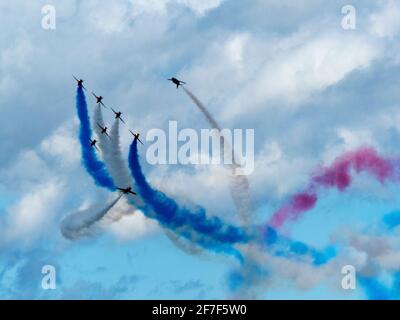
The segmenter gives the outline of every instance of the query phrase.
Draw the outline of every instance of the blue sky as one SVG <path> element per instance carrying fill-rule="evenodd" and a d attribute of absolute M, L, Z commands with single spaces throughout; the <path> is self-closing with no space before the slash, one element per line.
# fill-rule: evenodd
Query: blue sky
<path fill-rule="evenodd" d="M 255 171 L 249 178 L 256 223 L 263 222 L 294 193 L 302 189 L 316 166 L 330 163 L 343 152 L 368 144 L 387 156 L 398 156 L 397 143 L 400 137 L 399 86 L 400 58 L 399 54 L 400 6 L 397 1 L 365 1 L 355 4 L 357 23 L 356 30 L 343 30 L 341 9 L 348 1 L 301 0 L 296 2 L 283 0 L 122 0 L 110 1 L 90 0 L 0 1 L 0 14 L 3 31 L 0 35 L 0 106 L 2 117 L 0 131 L 0 298 L 84 298 L 141 299 L 151 298 L 188 299 L 193 298 L 222 299 L 234 296 L 228 285 L 228 276 L 238 265 L 234 259 L 207 252 L 191 255 L 177 247 L 156 224 L 121 200 L 110 214 L 119 218 L 116 222 L 102 222 L 99 232 L 88 238 L 72 241 L 64 239 L 60 232 L 60 222 L 67 214 L 91 205 L 104 206 L 114 195 L 96 186 L 81 164 L 73 74 L 83 78 L 88 89 L 105 96 L 105 103 L 122 109 L 129 126 L 143 135 L 152 128 L 166 129 L 170 120 L 178 121 L 179 128 L 208 129 L 208 124 L 181 90 L 175 90 L 165 79 L 175 75 L 184 80 L 225 128 L 251 128 L 255 130 L 256 161 Z M 345 194 L 330 190 L 324 191 L 317 206 L 302 219 L 282 230 L 289 236 L 320 248 L 333 244 L 342 244 L 342 251 L 334 262 L 317 270 L 309 266 L 272 258 L 260 252 L 260 262 L 272 272 L 257 290 L 256 298 L 325 299 L 367 298 L 362 286 L 351 292 L 340 289 L 340 265 L 355 264 L 362 274 L 369 274 L 371 264 L 380 266 L 372 277 L 377 278 L 383 273 L 397 271 L 399 245 L 392 233 L 376 230 L 384 214 L 399 208 L 398 187 L 395 183 L 384 186 L 361 174 Z M 210 215 L 216 215 L 231 223 L 240 224 L 229 190 L 229 177 L 222 166 L 153 166 L 143 162 L 143 168 L 151 183 L 182 203 L 203 205 Z M 41 266 L 51 264 L 57 268 L 57 290 L 41 290 Z M 57 15 L 56 30 L 41 29 L 41 8 L 46 4 L 54 4 Z M 379 235 L 379 241 L 390 247 L 386 256 L 373 255 L 368 244 Z M 127 158 L 130 135 L 125 129 L 121 137 L 123 153 Z M 106 121 L 111 124 L 112 114 L 105 113 Z M 88 96 L 89 108 L 94 108 L 94 101 Z"/>

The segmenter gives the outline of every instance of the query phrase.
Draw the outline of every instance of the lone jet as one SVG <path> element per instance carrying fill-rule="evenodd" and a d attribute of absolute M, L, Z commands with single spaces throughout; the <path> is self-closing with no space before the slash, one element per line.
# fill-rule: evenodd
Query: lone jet
<path fill-rule="evenodd" d="M 112 108 L 111 108 L 115 115 L 115 119 L 117 119 L 121 120 L 121 122 L 125 124 L 125 121 L 121 118 L 122 112 L 118 112 L 116 111 Z"/>
<path fill-rule="evenodd" d="M 91 143 L 92 148 L 93 146 L 98 152 L 99 150 L 96 145 L 97 141 L 97 140 L 94 139 L 94 140 L 89 139 Z"/>
<path fill-rule="evenodd" d="M 126 187 L 128 188 L 117 188 L 117 190 L 118 190 L 124 194 L 129 194 L 136 195 L 136 193 L 132 191 L 132 190 L 131 186 Z"/>
<path fill-rule="evenodd" d="M 136 139 L 143 145 L 144 145 L 142 141 L 141 141 L 139 137 L 140 135 L 140 133 L 135 133 L 130 130 L 129 130 L 131 134 L 136 138 L 133 139 L 137 140 Z"/>
<path fill-rule="evenodd" d="M 73 75 L 73 77 L 77 82 L 78 87 L 81 87 L 86 90 L 86 89 L 83 85 L 84 80 L 83 79 L 79 79 Z"/>
<path fill-rule="evenodd" d="M 107 129 L 109 129 L 105 126 L 106 127 L 102 127 L 98 122 L 97 124 L 98 126 L 101 130 L 101 134 L 105 134 L 106 135 L 110 138 L 109 134 L 107 133 Z"/>
<path fill-rule="evenodd" d="M 178 80 L 177 78 L 173 77 L 169 79 L 168 80 L 172 82 L 176 85 L 177 89 L 178 89 L 180 85 L 185 84 L 186 84 L 186 82 Z"/>
<path fill-rule="evenodd" d="M 99 104 L 100 104 L 104 107 L 106 107 L 103 102 L 102 103 L 103 97 L 101 96 L 97 96 L 93 91 L 92 94 L 96 99 L 96 103 Z"/>

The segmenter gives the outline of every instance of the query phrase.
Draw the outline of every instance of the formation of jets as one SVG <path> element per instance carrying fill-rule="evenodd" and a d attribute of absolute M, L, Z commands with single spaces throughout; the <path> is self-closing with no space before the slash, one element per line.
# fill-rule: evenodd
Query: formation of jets
<path fill-rule="evenodd" d="M 129 194 L 136 195 L 131 186 L 124 188 L 116 188 L 123 194 Z M 177 89 L 182 85 L 187 83 L 174 77 L 167 79 L 175 84 Z M 125 122 L 122 118 L 122 112 L 114 110 L 112 107 L 111 109 L 115 115 L 115 119 L 119 120 L 125 124 Z M 106 107 L 102 101 L 104 97 L 100 96 L 97 96 L 93 91 L 92 94 L 96 99 L 96 103 L 100 106 Z M 107 131 L 108 130 L 107 126 L 103 126 L 97 122 L 97 126 L 101 129 L 101 134 L 105 134 L 109 139 L 110 137 Z M 77 86 L 86 90 L 83 84 L 84 80 L 83 79 L 79 79 L 73 75 L 73 77 L 77 83 Z M 140 139 L 140 133 L 135 133 L 131 130 L 129 130 L 133 136 L 135 141 L 139 141 L 143 146 L 143 143 Z M 89 139 L 91 147 L 92 147 L 99 151 L 97 147 L 97 139 Z"/>

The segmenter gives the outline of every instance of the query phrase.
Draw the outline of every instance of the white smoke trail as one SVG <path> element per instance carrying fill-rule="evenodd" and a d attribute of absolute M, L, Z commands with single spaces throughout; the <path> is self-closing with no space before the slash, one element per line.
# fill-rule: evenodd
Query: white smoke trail
<path fill-rule="evenodd" d="M 199 255 L 203 253 L 203 249 L 198 246 L 194 243 L 188 241 L 188 240 L 180 238 L 180 237 L 171 231 L 167 229 L 164 228 L 164 232 L 165 234 L 170 240 L 173 244 L 184 252 L 190 255 Z"/>
<path fill-rule="evenodd" d="M 99 140 L 101 142 L 100 149 L 103 155 L 103 159 L 111 176 L 118 187 L 124 188 L 131 186 L 133 190 L 137 189 L 136 184 L 129 173 L 127 165 L 123 158 L 120 143 L 119 124 L 120 126 L 119 119 L 115 120 L 110 133 L 110 137 L 109 141 Z M 189 254 L 199 256 L 203 255 L 203 250 L 193 243 L 181 238 L 163 227 L 162 229 L 166 235 L 176 247 Z M 136 208 L 144 206 L 144 200 L 138 195 L 126 195 L 128 202 L 133 206 L 131 214 Z M 102 110 L 99 108 L 95 110 L 94 120 L 96 120 L 104 127 L 102 115 Z M 108 219 L 108 215 L 103 217 L 102 220 L 105 224 L 114 222 L 123 216 L 118 214 Z M 95 123 L 93 124 L 96 128 L 96 133 L 101 137 L 101 130 Z M 150 211 L 150 217 L 152 214 Z"/>
<path fill-rule="evenodd" d="M 81 237 L 93 235 L 96 232 L 95 227 L 96 223 L 104 217 L 113 207 L 122 196 L 118 196 L 117 198 L 104 208 L 99 209 L 97 205 L 84 210 L 79 211 L 66 216 L 62 221 L 60 226 L 62 235 L 67 239 L 74 240 Z M 105 127 L 100 104 L 95 109 L 93 117 L 92 127 L 97 135 L 100 144 L 99 145 L 102 151 L 104 157 L 108 152 L 110 142 L 108 137 L 101 133 L 101 129 L 98 125 Z"/>
<path fill-rule="evenodd" d="M 93 117 L 92 127 L 98 138 L 99 142 L 99 146 L 102 152 L 103 156 L 107 151 L 110 143 L 109 139 L 106 135 L 101 133 L 101 130 L 98 124 L 102 126 L 104 129 L 105 125 L 102 113 L 102 108 L 100 105 L 96 107 L 94 112 Z"/>
<path fill-rule="evenodd" d="M 109 134 L 110 138 L 100 140 L 100 137 L 103 136 L 100 129 L 95 122 L 96 120 L 104 127 L 104 125 L 101 108 L 96 108 L 94 116 L 95 121 L 94 120 L 93 126 L 99 138 L 100 146 L 99 146 L 103 156 L 103 160 L 116 186 L 120 188 L 124 188 L 131 186 L 134 192 L 136 186 L 129 173 L 127 165 L 123 158 L 120 143 L 120 137 L 119 128 L 120 122 L 117 118 L 114 122 Z M 127 194 L 125 196 L 129 202 L 133 207 L 130 213 L 134 213 L 137 207 L 143 205 L 143 200 L 138 196 Z M 103 223 L 110 223 L 114 222 L 123 216 L 118 214 L 111 219 L 103 219 Z"/>
<path fill-rule="evenodd" d="M 101 130 L 96 123 L 92 125 L 96 128 L 96 132 L 99 137 L 100 145 L 99 146 L 103 156 L 103 160 L 105 163 L 107 168 L 117 187 L 125 188 L 131 185 L 134 191 L 135 186 L 129 173 L 126 162 L 123 160 L 122 153 L 120 146 L 119 121 L 117 118 L 114 122 L 109 134 L 110 138 L 107 137 L 101 134 Z M 132 208 L 132 213 L 134 212 L 137 206 L 143 204 L 142 199 L 139 197 L 130 194 L 126 196 L 129 201 L 135 208 Z M 94 119 L 96 120 L 104 127 L 101 107 L 95 110 Z M 121 215 L 116 215 L 114 219 L 103 220 L 104 223 L 110 223 L 121 217 Z"/>
<path fill-rule="evenodd" d="M 238 212 L 239 217 L 243 226 L 246 227 L 250 226 L 253 216 L 250 201 L 250 197 L 249 182 L 246 176 L 242 175 L 235 175 L 236 170 L 239 166 L 236 161 L 235 151 L 228 143 L 223 135 L 220 135 L 222 149 L 224 153 L 229 152 L 231 153 L 233 160 L 233 165 L 224 165 L 229 169 L 231 173 L 230 193 Z M 216 129 L 221 133 L 221 128 L 217 121 L 213 117 L 201 101 L 189 90 L 183 87 L 184 91 L 206 118 L 213 130 Z M 248 278 L 248 276 L 251 272 L 249 265 L 255 260 L 257 253 L 257 249 L 252 245 L 250 244 L 243 247 L 242 251 L 245 258 L 250 263 L 246 263 L 242 269 L 242 274 L 244 278 Z M 239 295 L 250 298 L 254 296 L 253 289 L 249 286 L 244 286 L 240 291 Z"/>
<path fill-rule="evenodd" d="M 98 137 L 99 145 L 103 159 L 114 182 L 117 187 L 124 188 L 131 186 L 135 191 L 136 185 L 129 173 L 126 163 L 123 159 L 120 145 L 119 124 L 119 119 L 115 120 L 109 136 L 102 134 L 99 125 L 104 128 L 105 126 L 102 113 L 102 109 L 99 105 L 94 111 L 92 126 Z M 129 204 L 133 206 L 132 211 L 118 212 L 112 216 L 106 215 L 122 196 L 121 195 L 113 202 L 105 208 L 100 210 L 92 207 L 69 215 L 62 221 L 61 231 L 64 236 L 69 239 L 76 239 L 80 237 L 92 235 L 96 231 L 94 227 L 99 222 L 106 225 L 118 221 L 124 214 L 132 214 L 137 207 L 144 207 L 144 202 L 140 196 L 128 194 L 124 196 L 128 199 Z M 197 255 L 202 251 L 195 245 L 175 235 L 171 232 L 163 228 L 168 238 L 179 248 L 185 252 Z"/>
<path fill-rule="evenodd" d="M 136 184 L 131 177 L 128 171 L 126 164 L 123 160 L 120 144 L 119 127 L 119 122 L 117 119 L 113 125 L 110 136 L 111 136 L 111 142 L 109 147 L 106 152 L 104 160 L 114 180 L 117 185 L 122 185 L 125 187 L 131 185 L 134 191 L 136 187 Z M 197 255 L 202 251 L 197 246 L 183 239 L 181 239 L 170 231 L 164 228 L 162 228 L 166 235 L 171 241 L 176 246 L 183 251 L 192 255 Z M 144 203 L 143 199 L 138 195 L 128 195 L 128 202 L 135 207 L 142 207 Z"/>
<path fill-rule="evenodd" d="M 216 130 L 221 131 L 221 129 L 219 125 L 216 121 L 211 115 L 201 101 L 190 91 L 184 87 L 183 88 L 184 92 L 187 94 L 196 105 L 199 109 L 204 115 L 207 119 L 207 120 L 213 129 L 218 129 Z"/>
<path fill-rule="evenodd" d="M 117 119 L 113 125 L 110 135 L 111 141 L 108 147 L 103 149 L 104 155 L 104 161 L 116 185 L 124 188 L 131 185 L 134 191 L 136 188 L 136 184 L 130 176 L 126 163 L 123 159 L 120 143 L 119 126 L 119 122 Z M 164 228 L 162 228 L 166 235 L 176 247 L 189 254 L 194 255 L 199 255 L 202 253 L 202 249 L 186 240 L 177 236 L 170 231 Z M 138 207 L 144 207 L 144 200 L 138 195 L 127 195 L 127 199 L 133 207 L 132 212 Z"/>
<path fill-rule="evenodd" d="M 95 108 L 93 118 L 92 126 L 99 142 L 99 147 L 102 153 L 103 159 L 115 183 L 118 187 L 125 188 L 130 185 L 131 179 L 126 165 L 122 158 L 119 143 L 119 122 L 117 119 L 114 123 L 109 136 L 102 134 L 99 125 L 104 128 L 105 124 L 103 118 L 101 105 L 100 105 Z M 107 213 L 111 210 L 121 197 L 121 195 L 104 208 L 98 210 L 98 206 L 93 207 L 93 206 L 85 210 L 76 212 L 69 215 L 61 222 L 61 232 L 65 238 L 73 240 L 85 236 L 89 236 L 95 233 L 95 225 L 101 220 L 105 223 L 111 223 L 110 220 L 105 219 Z M 131 195 L 127 195 L 128 198 L 133 198 Z M 131 203 L 133 199 L 129 199 Z"/>
<path fill-rule="evenodd" d="M 134 192 L 136 185 L 129 173 L 126 161 L 123 160 L 123 158 L 120 143 L 119 125 L 119 121 L 120 120 L 116 119 L 112 127 L 110 135 L 111 139 L 111 142 L 107 151 L 106 152 L 104 160 L 110 173 L 113 178 L 116 185 L 121 188 L 125 188 L 131 186 Z M 130 195 L 126 195 L 130 203 L 136 207 L 141 207 L 144 203 L 140 196 Z"/>
<path fill-rule="evenodd" d="M 230 169 L 231 173 L 232 183 L 230 184 L 231 188 L 231 195 L 233 199 L 235 205 L 238 210 L 239 215 L 243 225 L 248 226 L 251 222 L 250 216 L 251 214 L 250 199 L 249 182 L 246 176 L 243 175 L 241 176 L 235 174 L 235 170 L 238 166 L 235 160 L 236 159 L 234 151 L 232 147 L 228 145 L 222 134 L 220 137 L 221 138 L 222 150 L 230 149 L 233 155 L 233 165 L 225 165 Z M 216 129 L 221 133 L 221 127 L 217 122 L 212 116 L 204 105 L 191 91 L 183 87 L 184 92 L 185 92 L 203 114 L 206 118 L 212 128 L 212 129 Z"/>
<path fill-rule="evenodd" d="M 122 195 L 120 195 L 108 205 L 104 208 L 99 210 L 93 207 L 89 207 L 88 209 L 75 212 L 66 216 L 61 223 L 61 232 L 64 237 L 71 240 L 74 240 L 84 236 L 88 236 L 94 233 L 93 228 L 94 224 L 103 218 L 120 199 Z"/>

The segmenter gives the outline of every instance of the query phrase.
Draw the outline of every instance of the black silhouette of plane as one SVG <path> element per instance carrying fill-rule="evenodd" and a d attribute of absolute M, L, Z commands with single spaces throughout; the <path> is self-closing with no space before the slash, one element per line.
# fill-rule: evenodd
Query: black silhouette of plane
<path fill-rule="evenodd" d="M 186 82 L 178 80 L 177 78 L 173 77 L 169 79 L 168 80 L 172 82 L 176 85 L 177 89 L 178 89 L 180 85 L 185 84 L 186 84 Z"/>
<path fill-rule="evenodd" d="M 111 108 L 115 115 L 115 119 L 119 119 L 121 122 L 125 124 L 125 121 L 121 118 L 122 112 L 118 112 L 116 111 L 112 108 Z"/>
<path fill-rule="evenodd" d="M 105 126 L 106 127 L 102 127 L 98 122 L 97 124 L 98 126 L 101 130 L 101 134 L 105 134 L 106 135 L 110 138 L 109 134 L 107 132 L 108 128 Z"/>
<path fill-rule="evenodd" d="M 77 82 L 77 86 L 80 87 L 81 87 L 86 90 L 86 89 L 83 85 L 84 80 L 83 79 L 79 79 L 73 75 L 73 77 Z"/>
<path fill-rule="evenodd" d="M 102 103 L 103 97 L 101 96 L 97 96 L 93 91 L 92 94 L 96 99 L 96 103 L 99 104 L 100 104 L 104 107 L 106 107 L 103 102 Z"/>
<path fill-rule="evenodd" d="M 89 139 L 91 143 L 92 148 L 93 146 L 98 152 L 99 150 L 96 145 L 97 141 L 97 140 L 94 139 L 94 140 Z"/>
<path fill-rule="evenodd" d="M 142 141 L 141 141 L 139 137 L 140 135 L 140 133 L 134 133 L 133 131 L 129 130 L 132 135 L 133 135 L 135 140 L 137 140 L 143 145 L 144 145 Z"/>
<path fill-rule="evenodd" d="M 128 188 L 117 188 L 117 190 L 118 190 L 124 194 L 130 194 L 135 195 L 138 193 L 133 192 L 131 186 L 126 187 Z"/>

